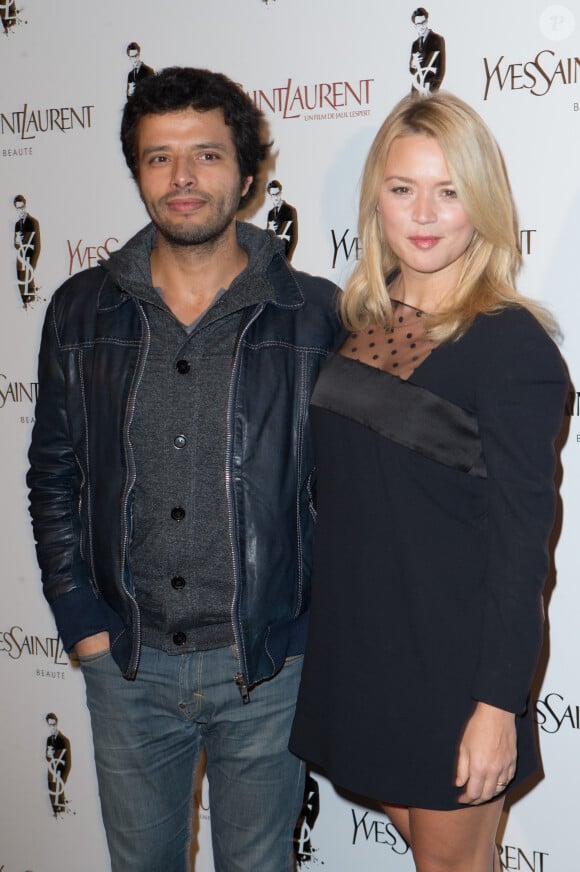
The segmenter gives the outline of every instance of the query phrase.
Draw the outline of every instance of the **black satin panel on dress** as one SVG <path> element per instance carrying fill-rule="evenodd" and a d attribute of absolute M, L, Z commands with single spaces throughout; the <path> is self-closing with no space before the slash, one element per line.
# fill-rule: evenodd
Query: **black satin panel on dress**
<path fill-rule="evenodd" d="M 311 399 L 312 405 L 332 412 L 354 421 L 386 437 L 435 461 L 479 478 L 487 477 L 476 417 L 460 407 L 421 387 L 358 361 L 336 354 L 328 359 L 322 369 Z"/>

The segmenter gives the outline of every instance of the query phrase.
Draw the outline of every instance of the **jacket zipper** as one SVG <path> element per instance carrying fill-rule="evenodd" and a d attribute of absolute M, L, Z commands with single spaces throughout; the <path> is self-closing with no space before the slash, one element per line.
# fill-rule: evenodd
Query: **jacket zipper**
<path fill-rule="evenodd" d="M 85 432 L 86 478 L 81 463 L 77 461 L 77 463 L 82 477 L 77 505 L 80 535 L 79 542 L 80 552 L 89 565 L 91 586 L 96 597 L 101 599 L 101 594 L 97 586 L 94 562 L 92 525 L 92 499 L 90 481 L 90 468 L 87 412 L 85 394 L 84 371 L 84 353 L 81 349 L 79 353 L 78 369 L 80 374 L 83 403 L 83 412 Z M 83 487 L 85 491 L 85 498 L 87 509 L 87 525 L 86 542 L 83 533 L 82 517 L 83 497 Z"/>
<path fill-rule="evenodd" d="M 128 398 L 123 435 L 123 443 L 127 451 L 128 467 L 125 490 L 121 499 L 121 522 L 123 531 L 120 555 L 120 576 L 123 589 L 132 606 L 135 619 L 135 640 L 132 647 L 131 658 L 126 673 L 129 677 L 133 677 L 136 673 L 141 651 L 142 635 L 140 614 L 135 597 L 129 593 L 125 581 L 125 572 L 129 534 L 127 514 L 129 495 L 135 485 L 136 473 L 133 453 L 129 438 L 129 428 L 134 416 L 137 392 L 142 378 L 150 345 L 150 328 L 141 305 L 136 299 L 134 302 L 137 308 L 143 328 L 143 336 L 134 387 Z"/>
<path fill-rule="evenodd" d="M 232 464 L 233 432 L 232 426 L 234 389 L 239 369 L 240 351 L 241 344 L 249 328 L 264 310 L 266 304 L 262 303 L 257 308 L 252 317 L 248 319 L 239 332 L 234 350 L 232 372 L 228 401 L 226 428 L 226 460 L 225 479 L 229 530 L 234 580 L 234 593 L 232 601 L 231 617 L 234 640 L 239 669 L 234 676 L 234 681 L 240 693 L 243 703 L 248 704 L 250 700 L 247 675 L 244 670 L 245 662 L 242 646 L 241 631 L 239 627 L 236 612 L 236 605 L 238 601 L 239 587 L 238 557 L 235 534 L 231 468 Z"/>

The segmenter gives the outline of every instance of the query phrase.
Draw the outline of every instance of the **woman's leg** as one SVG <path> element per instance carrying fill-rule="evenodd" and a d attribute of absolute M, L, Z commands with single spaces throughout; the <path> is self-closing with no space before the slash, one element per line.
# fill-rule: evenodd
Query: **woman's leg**
<path fill-rule="evenodd" d="M 405 806 L 393 805 L 382 803 L 382 808 L 396 828 L 410 846 L 411 845 L 409 813 L 409 808 Z"/>
<path fill-rule="evenodd" d="M 495 838 L 504 801 L 503 796 L 494 801 L 481 805 L 450 811 L 438 811 L 414 808 L 409 809 L 409 827 L 411 844 L 417 872 L 494 872 L 498 867 L 498 860 Z"/>

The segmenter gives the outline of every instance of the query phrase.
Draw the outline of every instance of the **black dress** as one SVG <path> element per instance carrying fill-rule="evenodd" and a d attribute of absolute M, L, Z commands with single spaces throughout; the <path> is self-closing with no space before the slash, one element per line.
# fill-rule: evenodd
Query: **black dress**
<path fill-rule="evenodd" d="M 290 748 L 319 767 L 339 786 L 378 801 L 434 809 L 459 808 L 454 780 L 457 749 L 463 728 L 477 700 L 517 713 L 518 761 L 514 786 L 538 768 L 533 721 L 525 706 L 542 638 L 543 614 L 541 592 L 550 565 L 547 544 L 555 509 L 553 442 L 561 427 L 567 380 L 558 349 L 535 319 L 523 308 L 511 308 L 494 315 L 480 315 L 461 339 L 428 349 L 411 322 L 422 314 L 399 305 L 400 334 L 394 337 L 379 327 L 350 337 L 341 352 L 327 360 L 313 394 L 311 409 L 318 473 L 317 494 L 318 516 L 309 638 Z M 406 382 L 394 374 L 396 357 L 411 374 Z"/>

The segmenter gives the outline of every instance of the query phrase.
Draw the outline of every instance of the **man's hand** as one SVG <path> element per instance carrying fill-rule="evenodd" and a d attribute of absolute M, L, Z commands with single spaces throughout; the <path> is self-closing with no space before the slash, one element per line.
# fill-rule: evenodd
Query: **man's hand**
<path fill-rule="evenodd" d="M 110 645 L 109 634 L 108 632 L 101 632 L 79 640 L 75 645 L 75 653 L 82 656 L 94 654 L 108 649 Z"/>

